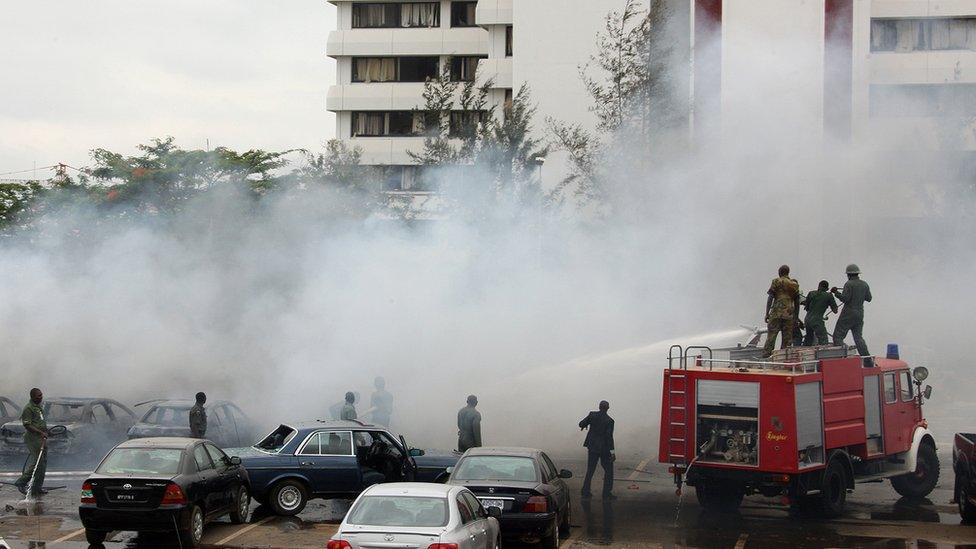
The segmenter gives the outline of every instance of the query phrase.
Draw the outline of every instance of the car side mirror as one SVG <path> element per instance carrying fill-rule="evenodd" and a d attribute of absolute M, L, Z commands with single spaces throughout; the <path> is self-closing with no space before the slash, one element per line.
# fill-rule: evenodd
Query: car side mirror
<path fill-rule="evenodd" d="M 414 448 L 410 448 L 412 449 L 409 449 L 409 455 L 412 457 L 418 457 L 423 456 L 425 455 L 425 451 L 421 449 Z"/>
<path fill-rule="evenodd" d="M 564 479 L 569 479 L 573 477 L 573 475 L 571 471 L 564 469 L 563 469 L 559 471 L 559 478 Z"/>
<path fill-rule="evenodd" d="M 927 385 L 924 390 L 923 394 L 926 400 L 931 399 L 931 397 L 933 389 L 931 385 Z"/>
<path fill-rule="evenodd" d="M 490 506 L 486 508 L 488 516 L 493 518 L 500 519 L 502 515 L 502 510 L 495 506 Z"/>
<path fill-rule="evenodd" d="M 241 465 L 242 461 L 240 457 L 236 456 L 233 456 L 229 458 L 230 465 L 235 466 Z"/>
<path fill-rule="evenodd" d="M 454 466 L 450 466 L 446 468 L 444 472 L 449 475 L 452 474 L 455 469 L 455 467 Z"/>

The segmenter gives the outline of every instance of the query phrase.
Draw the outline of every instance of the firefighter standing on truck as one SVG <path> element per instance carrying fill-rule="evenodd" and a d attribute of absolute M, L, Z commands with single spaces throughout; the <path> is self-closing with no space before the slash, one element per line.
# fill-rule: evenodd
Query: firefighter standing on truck
<path fill-rule="evenodd" d="M 849 264 L 846 270 L 848 279 L 841 292 L 835 287 L 831 289 L 831 293 L 837 297 L 844 305 L 838 318 L 833 334 L 833 344 L 842 346 L 848 331 L 852 332 L 854 341 L 860 356 L 870 356 L 866 343 L 863 338 L 864 303 L 872 301 L 872 297 L 869 285 L 858 277 L 861 271 L 856 264 Z"/>
<path fill-rule="evenodd" d="M 778 272 L 779 276 L 772 280 L 768 293 L 766 310 L 767 338 L 762 358 L 767 358 L 771 356 L 774 349 L 777 334 L 781 334 L 781 348 L 791 347 L 793 343 L 794 325 L 794 320 L 799 294 L 799 286 L 797 282 L 789 277 L 790 269 L 788 265 L 782 265 Z"/>
<path fill-rule="evenodd" d="M 804 307 L 807 312 L 804 321 L 807 330 L 802 346 L 823 345 L 828 345 L 828 334 L 825 322 L 825 315 L 828 308 L 836 314 L 838 310 L 838 306 L 833 295 L 828 291 L 829 285 L 828 281 L 822 279 L 817 290 L 809 292 L 804 301 Z"/>

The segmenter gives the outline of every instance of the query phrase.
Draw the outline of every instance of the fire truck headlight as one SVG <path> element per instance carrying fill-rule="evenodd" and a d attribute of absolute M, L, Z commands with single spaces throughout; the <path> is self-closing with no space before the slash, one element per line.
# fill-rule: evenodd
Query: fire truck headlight
<path fill-rule="evenodd" d="M 913 369 L 912 374 L 915 380 L 919 382 L 923 382 L 929 376 L 929 372 L 927 368 L 923 366 L 920 366 Z"/>

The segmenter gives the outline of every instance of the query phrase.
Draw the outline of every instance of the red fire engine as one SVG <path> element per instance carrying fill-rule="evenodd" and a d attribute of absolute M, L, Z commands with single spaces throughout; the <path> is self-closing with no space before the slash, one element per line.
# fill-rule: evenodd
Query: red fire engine
<path fill-rule="evenodd" d="M 760 348 L 744 347 L 729 350 L 729 359 L 715 359 L 710 348 L 673 346 L 664 372 L 659 458 L 662 463 L 669 463 L 680 491 L 683 476 L 694 489 L 703 508 L 737 509 L 744 495 L 758 493 L 769 497 L 782 496 L 789 504 L 835 516 L 842 512 L 848 492 L 858 483 L 889 478 L 896 492 L 907 497 L 923 497 L 932 491 L 938 481 L 939 466 L 934 439 L 922 414 L 922 400 L 931 396 L 931 387 L 920 388 L 928 370 L 920 367 L 913 371 L 898 357 L 897 346 L 891 345 L 887 358 L 850 356 L 846 347 L 815 347 L 781 350 L 769 359 L 759 359 Z"/>

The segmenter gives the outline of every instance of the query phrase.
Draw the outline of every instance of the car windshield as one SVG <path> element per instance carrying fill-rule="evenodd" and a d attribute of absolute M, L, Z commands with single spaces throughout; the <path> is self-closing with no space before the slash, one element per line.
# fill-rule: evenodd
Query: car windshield
<path fill-rule="evenodd" d="M 145 415 L 141 421 L 144 423 L 159 425 L 188 425 L 188 418 L 189 406 L 153 406 Z"/>
<path fill-rule="evenodd" d="M 174 475 L 178 473 L 182 454 L 182 449 L 132 448 L 115 448 L 101 463 L 96 472 L 102 474 L 139 474 L 162 475 Z"/>
<path fill-rule="evenodd" d="M 350 512 L 346 520 L 348 524 L 376 526 L 413 527 L 438 527 L 445 526 L 448 522 L 448 508 L 446 498 L 440 497 L 388 496 L 368 496 L 360 499 Z"/>
<path fill-rule="evenodd" d="M 81 403 L 66 403 L 54 402 L 52 403 L 47 403 L 44 409 L 46 421 L 63 423 L 72 422 L 77 422 L 81 421 L 85 405 Z"/>
<path fill-rule="evenodd" d="M 538 477 L 533 460 L 528 457 L 496 456 L 479 456 L 464 457 L 457 465 L 452 475 L 452 479 L 461 480 L 508 480 L 534 482 L 538 482 Z"/>
<path fill-rule="evenodd" d="M 296 430 L 285 425 L 280 426 L 258 443 L 255 447 L 261 450 L 268 452 L 276 453 L 282 449 L 296 434 Z"/>

